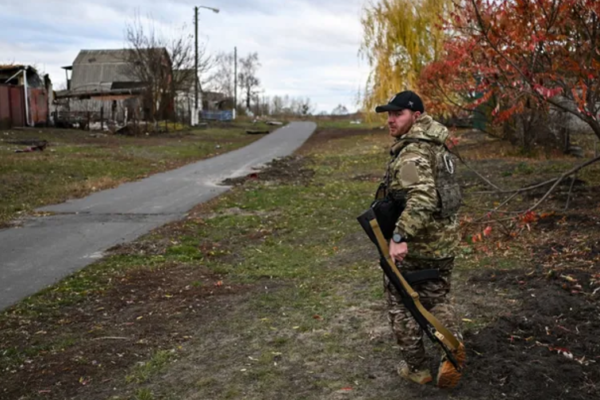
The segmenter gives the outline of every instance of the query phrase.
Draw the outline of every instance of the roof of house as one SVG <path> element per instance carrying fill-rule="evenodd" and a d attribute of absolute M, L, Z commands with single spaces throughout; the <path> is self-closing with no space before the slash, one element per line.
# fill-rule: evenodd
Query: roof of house
<path fill-rule="evenodd" d="M 15 64 L 0 64 L 0 84 L 6 83 L 6 80 L 11 78 L 10 83 L 15 84 L 21 80 L 17 79 L 11 79 L 12 78 L 16 78 L 14 75 L 23 70 L 27 71 L 27 81 L 29 85 L 33 85 L 33 87 L 39 87 L 43 86 L 45 78 L 49 80 L 47 73 L 45 76 L 40 76 L 40 75 L 36 68 L 29 65 Z"/>
<path fill-rule="evenodd" d="M 0 72 L 4 73 L 17 72 L 21 70 L 25 69 L 29 72 L 39 73 L 38 72 L 35 67 L 33 67 L 29 65 L 15 64 L 0 64 Z"/>
<path fill-rule="evenodd" d="M 132 49 L 104 49 L 102 50 L 81 50 L 74 61 L 72 68 L 72 75 L 70 85 L 70 90 L 74 92 L 89 91 L 96 92 L 103 92 L 110 91 L 114 82 L 137 82 L 141 81 L 135 75 L 131 73 L 129 68 Z M 166 49 L 162 48 L 162 49 L 166 54 Z"/>
<path fill-rule="evenodd" d="M 19 64 L 0 64 L 0 70 L 9 70 L 18 69 L 22 69 L 26 66 Z"/>

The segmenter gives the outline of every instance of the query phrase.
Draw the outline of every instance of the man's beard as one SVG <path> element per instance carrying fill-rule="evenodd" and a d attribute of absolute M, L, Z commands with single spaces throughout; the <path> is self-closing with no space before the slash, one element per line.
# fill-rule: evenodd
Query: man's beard
<path fill-rule="evenodd" d="M 404 129 L 407 127 L 402 127 L 396 126 L 395 129 L 392 130 L 392 128 L 388 126 L 390 136 L 392 136 L 398 138 L 402 136 L 408 132 L 408 129 Z"/>

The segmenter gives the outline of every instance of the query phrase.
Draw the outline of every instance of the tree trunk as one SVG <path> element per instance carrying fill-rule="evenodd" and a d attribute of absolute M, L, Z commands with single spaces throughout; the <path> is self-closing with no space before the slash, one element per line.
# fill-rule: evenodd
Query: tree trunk
<path fill-rule="evenodd" d="M 600 123 L 596 120 L 588 119 L 586 121 L 592 129 L 595 135 L 600 139 Z"/>

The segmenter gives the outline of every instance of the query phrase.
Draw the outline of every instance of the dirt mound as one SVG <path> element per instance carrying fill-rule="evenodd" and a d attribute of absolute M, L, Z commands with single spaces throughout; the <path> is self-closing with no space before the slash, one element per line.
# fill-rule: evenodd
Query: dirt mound
<path fill-rule="evenodd" d="M 307 159 L 300 156 L 289 156 L 283 158 L 277 159 L 267 164 L 265 168 L 247 175 L 243 177 L 227 179 L 222 182 L 222 184 L 231 186 L 242 185 L 246 182 L 254 180 L 272 182 L 282 184 L 308 184 L 314 175 L 314 171 L 305 167 L 307 163 Z"/>
<path fill-rule="evenodd" d="M 299 150 L 300 154 L 308 154 L 313 150 L 320 147 L 326 143 L 338 139 L 355 136 L 361 136 L 376 135 L 387 136 L 387 129 L 370 129 L 354 128 L 350 129 L 336 128 L 329 128 L 327 129 L 318 129 L 305 143 Z"/>
<path fill-rule="evenodd" d="M 535 272 L 497 271 L 474 278 L 478 282 L 494 282 L 493 286 L 499 288 L 519 288 L 521 307 L 518 311 L 502 315 L 492 324 L 479 331 L 468 331 L 465 338 L 469 352 L 468 376 L 460 394 L 477 398 L 483 391 L 487 398 L 544 399 L 597 399 L 600 395 L 600 388 L 596 385 L 600 378 L 600 369 L 596 363 L 600 358 L 600 339 L 597 334 L 600 327 L 598 316 L 600 309 L 596 301 L 588 296 L 572 293 L 570 282 L 541 270 Z M 573 276 L 576 271 L 562 271 L 564 276 Z"/>

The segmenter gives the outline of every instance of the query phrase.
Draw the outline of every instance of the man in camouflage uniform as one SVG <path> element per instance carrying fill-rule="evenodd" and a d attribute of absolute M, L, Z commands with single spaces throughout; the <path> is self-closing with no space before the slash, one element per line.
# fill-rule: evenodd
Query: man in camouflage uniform
<path fill-rule="evenodd" d="M 406 201 L 406 207 L 397 221 L 390 244 L 390 255 L 402 272 L 436 268 L 440 271 L 441 279 L 414 285 L 414 289 L 419 293 L 421 302 L 444 325 L 459 337 L 457 319 L 449 297 L 451 272 L 453 267 L 455 251 L 459 242 L 457 208 L 442 214 L 442 203 L 436 182 L 436 151 L 445 150 L 443 146 L 448 136 L 448 129 L 425 114 L 423 103 L 418 95 L 410 90 L 396 94 L 387 105 L 377 107 L 376 112 L 388 112 L 389 133 L 395 140 L 391 148 L 391 159 L 388 165 L 384 184 L 387 194 L 392 194 L 394 198 L 401 197 Z M 398 293 L 386 276 L 385 287 L 390 323 L 399 345 L 403 359 L 398 371 L 402 377 L 421 384 L 433 381 L 427 365 L 423 341 L 423 332 L 412 316 L 404 306 Z M 438 386 L 445 387 L 443 368 L 448 369 L 448 361 L 443 359 L 438 374 Z M 455 204 L 460 202 L 460 191 L 453 193 Z"/>

